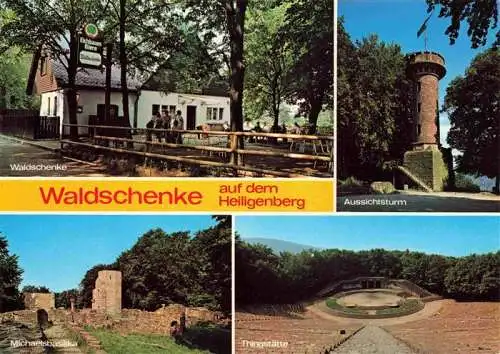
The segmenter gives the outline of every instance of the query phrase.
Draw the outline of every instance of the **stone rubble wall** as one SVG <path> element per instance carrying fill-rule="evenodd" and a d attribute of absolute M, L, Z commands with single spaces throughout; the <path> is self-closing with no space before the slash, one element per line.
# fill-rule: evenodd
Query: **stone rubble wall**
<path fill-rule="evenodd" d="M 24 299 L 24 305 L 27 310 L 35 310 L 42 309 L 49 310 L 55 308 L 55 295 L 52 293 L 29 293 L 25 292 L 27 293 L 23 293 Z"/>

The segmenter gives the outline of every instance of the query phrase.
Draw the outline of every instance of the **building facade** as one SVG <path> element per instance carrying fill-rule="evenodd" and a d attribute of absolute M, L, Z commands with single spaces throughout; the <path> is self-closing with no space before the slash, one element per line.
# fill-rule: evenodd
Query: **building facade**
<path fill-rule="evenodd" d="M 230 121 L 230 101 L 228 95 L 220 96 L 199 94 L 169 93 L 145 88 L 143 84 L 130 76 L 127 81 L 129 93 L 129 123 L 132 128 L 145 128 L 147 123 L 157 112 L 168 111 L 174 113 L 180 110 L 184 121 L 183 129 L 193 130 L 203 125 L 216 126 L 221 126 Z M 31 92 L 41 96 L 40 116 L 57 116 L 61 118 L 60 132 L 62 136 L 69 134 L 69 127 L 63 128 L 63 124 L 69 124 L 69 113 L 67 97 L 68 86 L 67 73 L 65 67 L 60 61 L 42 57 L 37 64 L 32 62 L 32 66 L 36 65 L 36 72 Z M 77 125 L 87 125 L 92 122 L 92 117 L 103 115 L 105 96 L 105 72 L 98 69 L 82 69 L 77 74 L 76 80 L 77 98 Z M 123 109 L 121 88 L 120 71 L 118 67 L 113 67 L 111 74 L 111 94 L 110 103 L 115 109 L 119 117 L 123 117 Z M 79 129 L 79 135 L 86 135 L 89 130 L 83 127 Z"/>

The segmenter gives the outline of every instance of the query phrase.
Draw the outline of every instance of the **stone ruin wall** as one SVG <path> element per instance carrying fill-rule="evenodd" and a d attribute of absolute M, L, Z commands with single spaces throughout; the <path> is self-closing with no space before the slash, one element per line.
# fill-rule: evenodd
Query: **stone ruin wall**
<path fill-rule="evenodd" d="M 95 287 L 92 292 L 92 309 L 98 312 L 102 312 L 110 314 L 116 314 L 121 312 L 122 306 L 122 276 L 120 271 L 104 270 L 98 272 L 98 276 L 96 280 Z"/>
<path fill-rule="evenodd" d="M 52 293 L 30 293 L 27 292 L 23 293 L 25 309 L 30 310 L 36 310 L 40 309 L 49 310 L 55 308 L 55 295 Z"/>

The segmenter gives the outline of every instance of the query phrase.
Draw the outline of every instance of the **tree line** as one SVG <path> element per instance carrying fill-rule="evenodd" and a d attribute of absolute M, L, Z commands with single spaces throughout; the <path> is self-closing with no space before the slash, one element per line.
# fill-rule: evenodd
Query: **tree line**
<path fill-rule="evenodd" d="M 79 288 L 66 290 L 55 294 L 56 307 L 69 308 L 71 296 L 75 299 L 76 308 L 89 308 L 92 303 L 92 293 L 99 270 L 120 270 L 122 274 L 122 307 L 153 311 L 167 304 L 176 303 L 191 306 L 203 306 L 228 313 L 231 311 L 231 218 L 227 216 L 220 216 L 216 225 L 192 235 L 188 232 L 176 232 L 169 234 L 160 229 L 150 230 L 140 237 L 132 248 L 123 252 L 112 264 L 103 264 L 97 265 L 88 270 L 81 281 Z M 26 286 L 20 293 L 19 288 L 22 278 L 22 272 L 17 263 L 18 257 L 8 253 L 6 238 L 0 239 L 0 312 L 9 311 L 22 308 L 22 291 L 49 292 L 47 287 Z"/>
<path fill-rule="evenodd" d="M 456 299 L 477 300 L 500 300 L 500 252 L 460 257 L 452 257 L 412 251 L 392 251 L 381 249 L 354 251 L 336 249 L 318 250 L 311 249 L 294 254 L 287 252 L 276 254 L 269 248 L 261 244 L 249 244 L 238 238 L 236 244 L 235 280 L 236 284 L 236 306 L 243 306 L 251 304 L 292 303 L 311 300 L 322 290 L 336 282 L 361 276 L 381 276 L 397 279 L 406 279 L 436 294 Z"/>

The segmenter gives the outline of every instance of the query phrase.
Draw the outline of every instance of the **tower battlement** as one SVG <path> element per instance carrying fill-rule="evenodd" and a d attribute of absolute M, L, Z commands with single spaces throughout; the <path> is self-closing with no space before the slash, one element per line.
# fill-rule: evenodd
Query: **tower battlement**
<path fill-rule="evenodd" d="M 445 61 L 444 57 L 438 53 L 434 52 L 426 51 L 418 52 L 411 53 L 407 55 L 407 76 L 413 80 L 417 80 L 419 76 L 426 75 L 435 75 L 439 79 L 443 78 L 446 74 Z"/>

